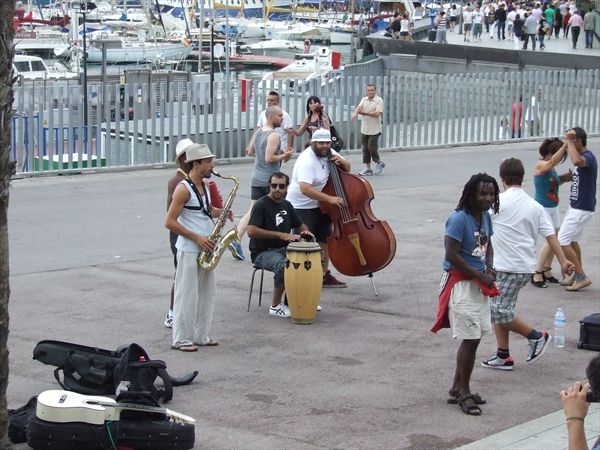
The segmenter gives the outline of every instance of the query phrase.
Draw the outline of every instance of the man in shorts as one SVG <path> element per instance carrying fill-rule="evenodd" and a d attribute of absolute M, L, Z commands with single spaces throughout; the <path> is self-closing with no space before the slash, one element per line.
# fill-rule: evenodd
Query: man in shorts
<path fill-rule="evenodd" d="M 500 178 L 505 191 L 499 197 L 500 209 L 491 216 L 494 232 L 493 241 L 496 282 L 501 295 L 491 298 L 491 315 L 497 342 L 497 351 L 495 355 L 481 363 L 482 367 L 504 370 L 513 370 L 515 361 L 510 357 L 509 344 L 509 331 L 515 332 L 528 339 L 529 349 L 526 363 L 534 363 L 543 354 L 551 338 L 548 332 L 535 330 L 524 321 L 515 311 L 518 293 L 529 281 L 536 265 L 536 242 L 537 234 L 543 235 L 560 262 L 563 274 L 573 271 L 573 264 L 567 260 L 556 237 L 554 228 L 548 219 L 543 207 L 526 193 L 521 187 L 525 172 L 522 162 L 515 158 L 507 158 L 500 164 Z"/>
<path fill-rule="evenodd" d="M 436 333 L 439 329 L 450 326 L 452 330 L 453 338 L 462 340 L 457 353 L 454 379 L 450 389 L 448 403 L 458 403 L 465 415 L 481 415 L 480 405 L 486 403 L 479 394 L 471 392 L 470 381 L 478 347 L 481 337 L 491 333 L 491 325 L 489 296 L 498 294 L 494 284 L 495 274 L 493 270 L 493 251 L 490 239 L 493 233 L 489 212 L 490 206 L 495 213 L 498 209 L 499 199 L 499 188 L 494 178 L 486 174 L 480 173 L 472 176 L 465 186 L 459 204 L 446 221 L 444 270 L 441 282 L 438 314 L 432 331 Z"/>
<path fill-rule="evenodd" d="M 347 288 L 346 283 L 336 279 L 329 269 L 329 257 L 327 239 L 332 231 L 332 222 L 328 215 L 322 213 L 319 207 L 319 202 L 326 202 L 334 205 L 341 206 L 345 203 L 342 198 L 326 194 L 322 191 L 328 180 L 330 172 L 328 161 L 334 161 L 344 172 L 349 172 L 351 167 L 349 162 L 339 155 L 335 150 L 331 149 L 331 136 L 330 131 L 322 128 L 314 132 L 311 139 L 311 146 L 306 148 L 297 159 L 293 171 L 292 180 L 289 187 L 287 198 L 293 206 L 302 221 L 314 235 L 322 250 L 322 262 L 324 275 L 323 280 L 323 288 Z"/>
<path fill-rule="evenodd" d="M 558 239 L 568 259 L 572 261 L 575 267 L 574 275 L 571 279 L 562 283 L 569 292 L 577 291 L 588 286 L 592 283 L 583 270 L 582 264 L 581 251 L 579 244 L 585 224 L 591 219 L 594 213 L 596 201 L 597 161 L 593 153 L 587 149 L 587 134 L 581 127 L 574 127 L 566 133 L 567 152 L 575 168 L 572 176 L 570 198 L 570 205 L 558 234 Z"/>

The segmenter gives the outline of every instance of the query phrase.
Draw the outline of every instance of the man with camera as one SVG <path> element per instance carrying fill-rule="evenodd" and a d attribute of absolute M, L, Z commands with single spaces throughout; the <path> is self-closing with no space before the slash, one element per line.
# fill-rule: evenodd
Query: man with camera
<path fill-rule="evenodd" d="M 560 395 L 563 405 L 564 412 L 566 417 L 569 444 L 568 450 L 588 450 L 587 441 L 584 428 L 584 423 L 589 407 L 589 402 L 599 402 L 597 395 L 600 391 L 600 354 L 590 361 L 586 369 L 586 375 L 590 384 L 584 384 L 579 381 L 575 383 L 567 389 L 560 391 Z M 593 450 L 600 449 L 600 436 L 592 447 Z"/>

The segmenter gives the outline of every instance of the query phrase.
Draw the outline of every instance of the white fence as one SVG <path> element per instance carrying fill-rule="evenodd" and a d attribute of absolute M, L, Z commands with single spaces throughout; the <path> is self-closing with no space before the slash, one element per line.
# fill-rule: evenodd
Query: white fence
<path fill-rule="evenodd" d="M 30 86 L 15 86 L 13 129 L 13 158 L 18 162 L 18 172 L 30 174 L 51 171 L 60 172 L 92 167 L 143 166 L 173 161 L 174 143 L 184 137 L 208 144 L 220 159 L 244 158 L 244 150 L 265 103 L 267 91 L 276 90 L 281 94 L 282 105 L 298 126 L 306 113 L 306 100 L 310 94 L 320 97 L 348 149 L 360 149 L 360 123 L 350 121 L 351 112 L 364 94 L 366 83 L 375 83 L 379 94 L 385 101 L 384 128 L 380 142 L 381 148 L 402 148 L 452 145 L 548 136 L 562 136 L 569 126 L 581 126 L 590 134 L 600 134 L 600 70 L 572 71 L 544 71 L 434 75 L 410 73 L 391 76 L 363 75 L 371 71 L 362 69 L 335 74 L 328 79 L 303 83 L 296 80 L 279 80 L 268 86 L 255 82 L 214 83 L 212 95 L 207 81 L 117 85 L 89 85 L 86 105 L 80 86 L 54 85 L 41 89 Z M 296 138 L 296 149 L 301 149 L 306 139 Z"/>

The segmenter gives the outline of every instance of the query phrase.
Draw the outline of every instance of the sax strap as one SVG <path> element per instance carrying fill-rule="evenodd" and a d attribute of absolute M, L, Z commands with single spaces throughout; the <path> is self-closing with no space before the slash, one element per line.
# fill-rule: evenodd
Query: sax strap
<path fill-rule="evenodd" d="M 195 184 L 188 178 L 184 179 L 190 186 L 194 192 L 198 200 L 200 207 L 188 206 L 184 206 L 185 209 L 194 210 L 200 210 L 210 218 L 213 219 L 209 208 L 205 207 L 205 205 L 209 206 L 209 201 L 207 192 L 203 182 L 202 184 L 204 196 L 204 202 Z"/>

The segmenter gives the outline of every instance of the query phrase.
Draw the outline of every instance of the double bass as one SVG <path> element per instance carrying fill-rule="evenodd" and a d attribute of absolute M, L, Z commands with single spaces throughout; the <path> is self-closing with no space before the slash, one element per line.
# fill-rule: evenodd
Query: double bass
<path fill-rule="evenodd" d="M 361 177 L 341 170 L 334 161 L 329 160 L 330 176 L 322 192 L 332 196 L 340 197 L 343 201 L 343 206 L 332 205 L 325 202 L 319 202 L 319 207 L 323 213 L 329 215 L 333 224 L 333 232 L 327 241 L 330 261 L 341 274 L 348 276 L 354 276 L 371 275 L 387 266 L 394 257 L 396 249 L 396 239 L 388 223 L 377 219 L 370 208 L 370 204 L 374 197 L 373 191 L 370 184 Z"/>

